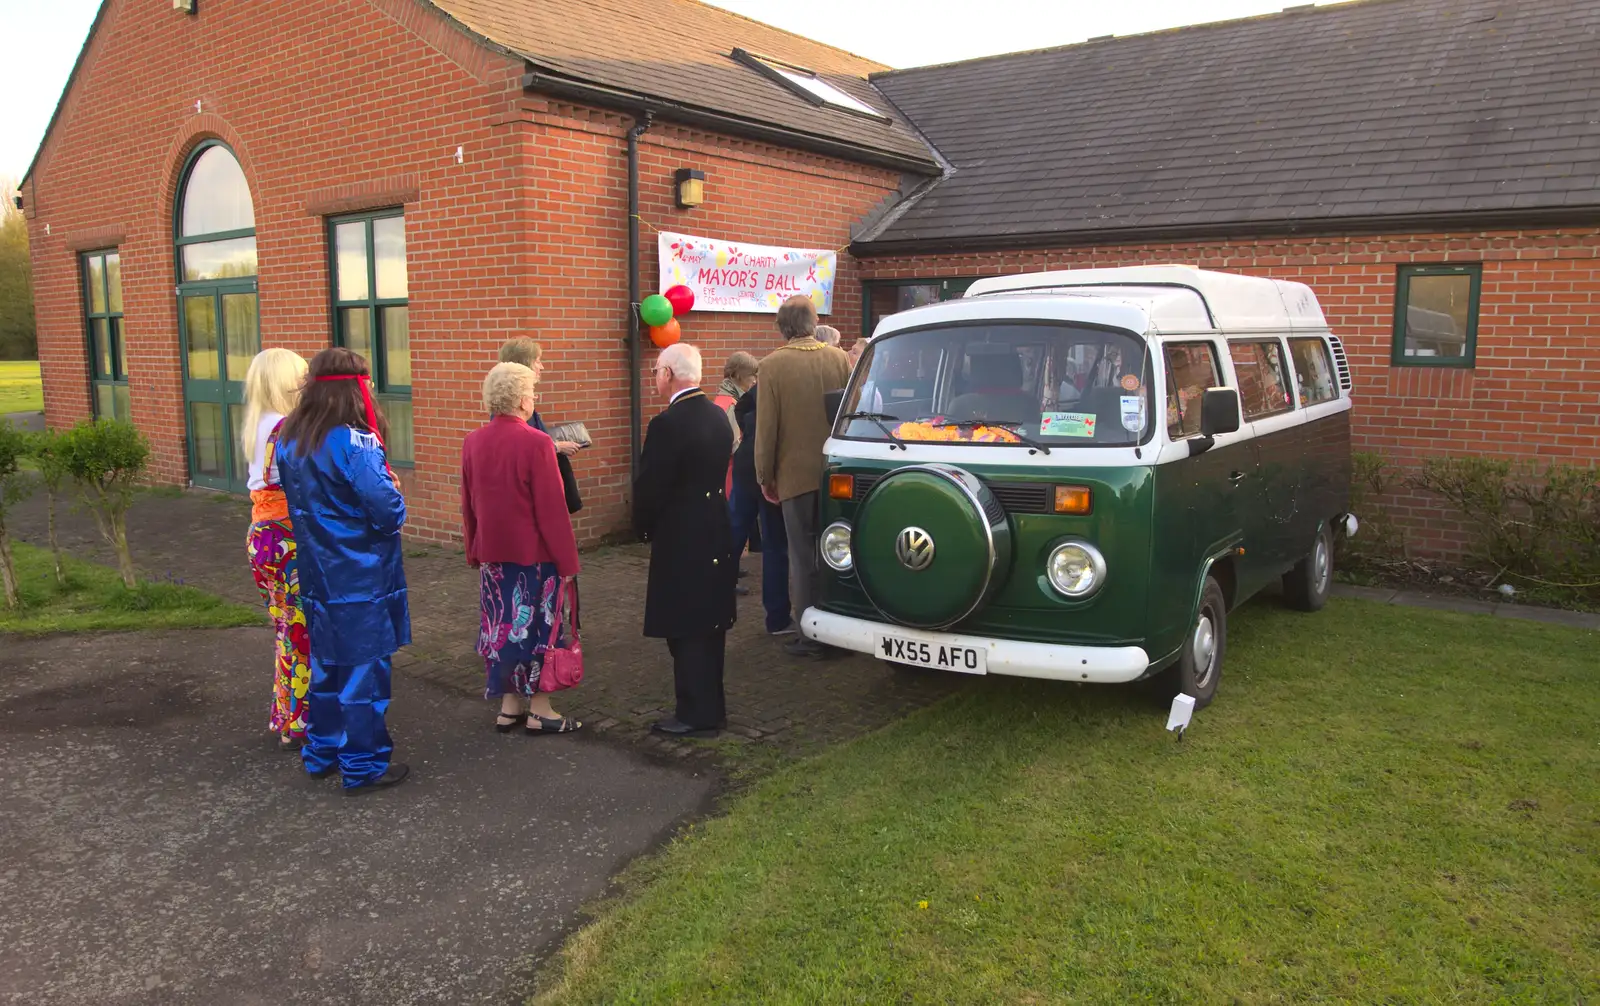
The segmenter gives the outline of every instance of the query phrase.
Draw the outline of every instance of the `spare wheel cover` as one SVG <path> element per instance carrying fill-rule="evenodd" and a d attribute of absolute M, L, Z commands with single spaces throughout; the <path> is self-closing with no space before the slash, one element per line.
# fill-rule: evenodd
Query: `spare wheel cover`
<path fill-rule="evenodd" d="M 858 509 L 852 537 L 855 568 L 862 588 L 879 612 L 895 623 L 921 628 L 943 628 L 956 624 L 980 609 L 1002 582 L 1011 560 L 1011 540 L 1004 510 L 981 480 L 963 469 L 945 464 L 902 467 L 879 480 Z"/>

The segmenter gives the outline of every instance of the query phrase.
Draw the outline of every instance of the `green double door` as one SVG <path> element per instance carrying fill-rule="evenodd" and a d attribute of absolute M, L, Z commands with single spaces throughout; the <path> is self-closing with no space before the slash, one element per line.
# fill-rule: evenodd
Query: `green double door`
<path fill-rule="evenodd" d="M 247 490 L 248 460 L 241 443 L 244 406 L 244 377 L 253 358 L 260 350 L 260 340 L 256 281 L 252 279 L 205 283 L 184 283 L 179 296 L 179 313 L 184 355 L 184 391 L 190 474 L 194 485 L 242 493 Z"/>

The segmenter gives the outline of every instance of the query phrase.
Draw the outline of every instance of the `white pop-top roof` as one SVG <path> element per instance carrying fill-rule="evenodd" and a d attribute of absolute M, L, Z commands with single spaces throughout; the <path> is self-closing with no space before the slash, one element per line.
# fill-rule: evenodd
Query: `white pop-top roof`
<path fill-rule="evenodd" d="M 966 292 L 966 298 L 1025 293 L 1032 296 L 1068 293 L 1075 297 L 1102 297 L 1136 305 L 1145 311 L 1153 328 L 1164 333 L 1216 329 L 1221 331 L 1327 329 L 1327 323 L 1312 289 L 1301 283 L 1197 269 L 1181 265 L 1153 265 L 1106 269 L 1070 270 L 1006 276 L 976 281 Z"/>

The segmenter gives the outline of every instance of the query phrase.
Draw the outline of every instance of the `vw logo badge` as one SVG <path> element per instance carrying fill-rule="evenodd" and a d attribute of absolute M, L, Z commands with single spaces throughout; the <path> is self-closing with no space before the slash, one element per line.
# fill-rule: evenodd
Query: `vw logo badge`
<path fill-rule="evenodd" d="M 935 551 L 934 542 L 930 534 L 921 528 L 912 526 L 902 530 L 897 537 L 896 546 L 896 554 L 903 566 L 912 571 L 922 571 L 929 567 L 934 559 Z"/>

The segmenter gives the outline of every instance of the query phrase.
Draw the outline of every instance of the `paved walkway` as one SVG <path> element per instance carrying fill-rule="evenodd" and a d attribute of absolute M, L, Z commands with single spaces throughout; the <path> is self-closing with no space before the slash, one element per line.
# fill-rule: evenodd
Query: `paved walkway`
<path fill-rule="evenodd" d="M 7 423 L 20 430 L 37 432 L 45 429 L 45 416 L 43 412 L 37 411 L 33 412 L 25 412 L 0 414 L 0 423 Z"/>
<path fill-rule="evenodd" d="M 618 868 L 665 837 L 680 819 L 709 810 L 715 778 L 594 736 L 526 738 L 489 731 L 480 701 L 416 680 L 399 687 L 389 716 L 392 734 L 415 775 L 397 789 L 346 798 L 335 779 L 312 781 L 265 733 L 265 693 L 238 655 L 267 651 L 271 633 L 262 628 L 7 639 L 0 654 L 0 1002 L 39 1006 L 334 1003 L 409 1004 L 514 1003 L 526 995 L 534 958 L 549 952 Z"/>
<path fill-rule="evenodd" d="M 1517 604 L 1513 602 L 1483 601 L 1452 595 L 1338 584 L 1334 588 L 1334 596 L 1356 598 L 1388 604 L 1437 610 L 1489 615 L 1495 617 L 1534 621 L 1596 631 L 1600 631 L 1600 614 L 1564 610 Z"/>
<path fill-rule="evenodd" d="M 778 640 L 765 635 L 759 601 L 759 559 L 750 558 L 752 594 L 741 599 L 741 620 L 729 637 L 727 661 L 728 738 L 736 744 L 746 740 L 764 742 L 786 755 L 801 755 L 879 727 L 969 683 L 962 677 L 897 673 L 878 661 L 860 655 L 822 663 L 787 659 Z M 631 545 L 584 554 L 582 577 L 586 681 L 556 706 L 577 713 L 597 729 L 682 758 L 707 750 L 706 743 L 669 741 L 648 734 L 648 724 L 669 711 L 672 700 L 671 666 L 664 642 L 640 635 L 648 549 Z M 129 536 L 137 566 L 151 578 L 191 584 L 244 604 L 260 604 L 243 550 L 249 503 L 231 495 L 201 491 L 160 490 L 144 494 L 129 515 Z M 473 650 L 478 628 L 479 582 L 457 548 L 412 544 L 405 553 L 415 643 L 396 656 L 400 693 L 406 678 L 422 678 L 466 695 L 482 696 L 483 664 Z M 85 513 L 61 515 L 59 537 L 68 552 L 111 564 L 114 558 Z M 43 545 L 46 525 L 42 494 L 19 506 L 13 525 L 20 540 Z M 258 658 L 237 655 L 234 666 L 242 674 L 257 673 L 264 696 L 268 686 L 267 649 Z M 485 702 L 484 719 L 493 715 Z"/>

